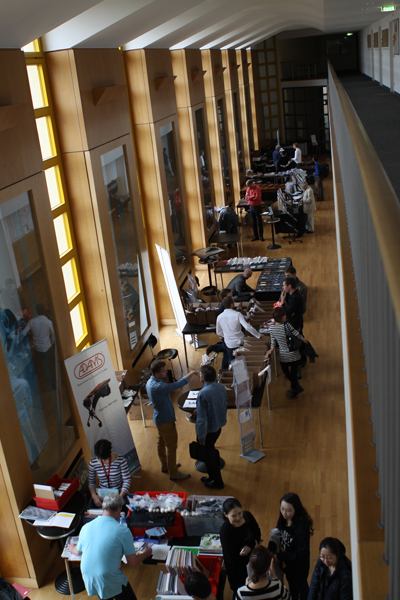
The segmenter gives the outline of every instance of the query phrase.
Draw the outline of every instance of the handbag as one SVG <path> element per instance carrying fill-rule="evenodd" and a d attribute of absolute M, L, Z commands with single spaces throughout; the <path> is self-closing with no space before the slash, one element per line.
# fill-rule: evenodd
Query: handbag
<path fill-rule="evenodd" d="M 190 456 L 192 459 L 200 461 L 205 462 L 206 454 L 206 446 L 202 445 L 195 441 L 194 441 L 189 444 L 189 450 Z"/>
<path fill-rule="evenodd" d="M 290 352 L 293 352 L 297 350 L 301 350 L 301 349 L 303 345 L 303 341 L 299 338 L 291 333 L 289 329 L 287 327 L 285 322 L 285 330 L 288 348 Z"/>

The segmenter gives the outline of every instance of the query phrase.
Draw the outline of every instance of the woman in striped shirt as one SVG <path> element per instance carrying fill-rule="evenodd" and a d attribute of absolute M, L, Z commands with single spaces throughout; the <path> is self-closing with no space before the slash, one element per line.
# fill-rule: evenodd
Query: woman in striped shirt
<path fill-rule="evenodd" d="M 129 493 L 131 479 L 126 459 L 122 456 L 112 451 L 112 445 L 110 441 L 103 439 L 97 442 L 94 447 L 95 457 L 89 462 L 89 488 L 92 499 L 95 506 L 101 508 L 103 500 L 96 492 L 96 474 L 98 478 L 100 488 L 117 489 L 122 497 Z"/>
<path fill-rule="evenodd" d="M 237 597 L 241 600 L 291 600 L 291 596 L 289 592 L 283 584 L 277 577 L 274 568 L 274 555 L 270 550 L 261 545 L 255 548 L 252 552 L 249 565 L 252 572 L 251 576 L 247 578 L 245 586 L 240 587 L 237 591 Z"/>
<path fill-rule="evenodd" d="M 290 324 L 286 322 L 286 310 L 282 307 L 278 307 L 273 310 L 272 316 L 275 321 L 275 325 L 270 325 L 268 330 L 271 337 L 271 348 L 279 347 L 279 358 L 282 370 L 291 383 L 291 389 L 286 392 L 289 398 L 295 398 L 304 390 L 298 382 L 297 375 L 297 368 L 302 365 L 302 358 L 300 350 L 290 351 L 288 347 L 287 334 L 293 335 L 297 337 L 305 343 L 309 342 Z"/>

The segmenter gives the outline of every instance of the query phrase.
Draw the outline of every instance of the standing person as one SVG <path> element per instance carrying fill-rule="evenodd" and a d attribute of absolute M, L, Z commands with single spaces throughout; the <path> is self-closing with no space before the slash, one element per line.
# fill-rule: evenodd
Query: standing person
<path fill-rule="evenodd" d="M 228 498 L 223 504 L 224 521 L 221 527 L 220 533 L 220 537 L 227 574 L 230 586 L 234 593 L 234 599 L 238 589 L 245 584 L 247 576 L 247 565 L 249 561 L 251 553 L 255 547 L 259 545 L 261 540 L 261 532 L 257 522 L 253 515 L 247 511 L 243 511 L 241 503 L 235 498 Z"/>
<path fill-rule="evenodd" d="M 272 157 L 275 169 L 277 171 L 279 166 L 278 164 L 278 160 L 280 157 L 280 153 L 281 147 L 280 145 L 276 145 Z"/>
<path fill-rule="evenodd" d="M 137 600 L 129 582 L 124 574 L 120 569 L 121 559 L 125 555 L 129 566 L 136 566 L 152 555 L 152 551 L 149 547 L 141 555 L 136 555 L 132 535 L 129 529 L 120 525 L 119 520 L 124 502 L 120 495 L 112 493 L 105 497 L 102 505 L 103 514 L 84 526 L 80 531 L 78 545 L 68 544 L 68 551 L 76 555 L 82 555 L 81 570 L 87 593 L 90 596 L 98 595 L 101 600 L 114 598 L 116 600 Z"/>
<path fill-rule="evenodd" d="M 254 599 L 255 600 L 291 600 L 291 596 L 289 592 L 276 575 L 274 567 L 274 556 L 271 550 L 261 545 L 252 550 L 249 565 L 252 571 L 252 575 L 246 579 L 246 584 L 237 590 L 237 595 L 240 600 Z"/>
<path fill-rule="evenodd" d="M 287 320 L 298 332 L 302 333 L 303 323 L 303 314 L 304 310 L 302 297 L 297 287 L 296 279 L 292 277 L 287 277 L 283 280 L 281 297 L 280 298 L 282 305 L 286 312 Z"/>
<path fill-rule="evenodd" d="M 318 201 L 323 201 L 324 199 L 323 187 L 322 180 L 322 166 L 317 156 L 314 156 L 313 158 L 315 165 L 315 170 L 314 175 L 316 179 L 316 182 L 318 186 Z"/>
<path fill-rule="evenodd" d="M 314 213 L 316 209 L 315 199 L 313 191 L 307 180 L 301 184 L 303 191 L 302 201 L 303 205 L 303 211 L 306 216 L 306 222 L 305 226 L 306 230 L 306 233 L 314 233 Z"/>
<path fill-rule="evenodd" d="M 223 300 L 223 305 L 225 309 L 223 313 L 217 317 L 216 328 L 216 333 L 224 339 L 225 348 L 224 349 L 224 355 L 222 363 L 222 368 L 227 369 L 232 361 L 234 350 L 240 346 L 244 336 L 242 329 L 243 327 L 258 339 L 262 337 L 260 333 L 256 330 L 247 322 L 242 314 L 233 309 L 234 303 L 233 297 L 229 296 Z"/>
<path fill-rule="evenodd" d="M 45 308 L 43 304 L 36 305 L 37 316 L 31 319 L 21 333 L 22 338 L 30 332 L 32 333 L 32 343 L 38 357 L 39 356 L 42 364 L 45 377 L 48 385 L 55 389 L 56 385 L 55 344 L 55 334 L 52 321 L 45 316 Z"/>
<path fill-rule="evenodd" d="M 285 277 L 288 278 L 290 277 L 296 279 L 296 288 L 299 292 L 302 298 L 303 302 L 303 315 L 306 311 L 307 295 L 308 292 L 306 284 L 301 281 L 297 276 L 296 269 L 291 265 L 286 268 L 285 273 Z"/>
<path fill-rule="evenodd" d="M 89 489 L 93 502 L 96 507 L 101 507 L 104 499 L 96 493 L 96 474 L 98 478 L 100 489 L 117 489 L 123 499 L 129 492 L 131 479 L 127 462 L 124 457 L 112 451 L 112 445 L 110 440 L 102 439 L 97 441 L 94 447 L 95 457 L 89 462 Z"/>
<path fill-rule="evenodd" d="M 190 473 L 184 473 L 179 471 L 180 463 L 176 463 L 176 454 L 178 438 L 175 423 L 176 420 L 173 405 L 169 393 L 185 386 L 193 375 L 198 375 L 198 371 L 190 371 L 188 375 L 173 383 L 166 383 L 167 371 L 166 362 L 157 360 L 152 363 L 150 367 L 152 374 L 146 385 L 146 390 L 154 409 L 154 415 L 153 420 L 158 429 L 157 450 L 161 465 L 161 470 L 164 474 L 168 472 L 171 480 L 182 480 L 190 477 Z"/>
<path fill-rule="evenodd" d="M 280 505 L 280 515 L 277 523 L 277 527 L 280 532 L 281 540 L 277 555 L 288 582 L 292 600 L 308 600 L 309 587 L 307 581 L 310 565 L 310 537 L 313 533 L 313 521 L 302 504 L 298 495 L 294 493 L 287 493 L 281 498 Z"/>
<path fill-rule="evenodd" d="M 353 600 L 352 579 L 352 567 L 351 562 L 346 555 L 346 549 L 342 542 L 336 538 L 326 537 L 320 544 L 319 551 L 320 555 L 318 559 L 313 573 L 309 591 L 308 600 Z"/>
<path fill-rule="evenodd" d="M 308 343 L 303 336 L 287 322 L 285 310 L 283 307 L 278 307 L 273 310 L 272 316 L 276 323 L 269 326 L 268 330 L 271 338 L 271 348 L 279 347 L 279 359 L 282 370 L 291 383 L 291 388 L 285 392 L 292 400 L 304 391 L 298 381 L 298 370 L 302 364 L 302 358 L 300 350 L 290 351 L 288 347 L 287 337 L 287 333 L 299 338 L 306 343 Z"/>
<path fill-rule="evenodd" d="M 249 301 L 254 294 L 254 289 L 247 285 L 246 281 L 251 278 L 253 273 L 250 268 L 246 268 L 243 273 L 236 276 L 230 281 L 227 287 L 232 291 L 232 294 L 236 302 L 245 302 Z"/>
<path fill-rule="evenodd" d="M 294 161 L 298 167 L 302 162 L 302 153 L 298 143 L 293 143 L 293 147 L 295 150 Z"/>
<path fill-rule="evenodd" d="M 205 462 L 207 469 L 208 477 L 202 477 L 201 480 L 207 488 L 223 489 L 224 485 L 221 474 L 220 465 L 220 458 L 219 451 L 215 448 L 215 444 L 221 433 L 221 429 L 227 424 L 227 396 L 225 386 L 216 382 L 216 371 L 211 365 L 203 365 L 200 369 L 200 379 L 204 385 L 198 393 L 196 407 L 196 431 L 198 443 L 206 447 L 206 458 Z"/>
<path fill-rule="evenodd" d="M 248 201 L 250 209 L 250 214 L 252 221 L 254 237 L 251 241 L 259 240 L 264 241 L 263 234 L 263 224 L 261 214 L 262 195 L 260 187 L 255 184 L 250 180 L 246 181 L 247 188 L 245 197 Z"/>

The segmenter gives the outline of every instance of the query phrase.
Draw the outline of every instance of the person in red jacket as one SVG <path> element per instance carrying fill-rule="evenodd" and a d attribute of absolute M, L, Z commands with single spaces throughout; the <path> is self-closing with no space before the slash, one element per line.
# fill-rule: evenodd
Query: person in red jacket
<path fill-rule="evenodd" d="M 252 219 L 254 237 L 251 241 L 259 240 L 264 241 L 263 234 L 263 224 L 261 214 L 261 210 L 262 196 L 260 187 L 255 184 L 249 179 L 246 183 L 247 187 L 246 194 L 245 198 L 247 198 L 250 209 L 250 215 Z"/>

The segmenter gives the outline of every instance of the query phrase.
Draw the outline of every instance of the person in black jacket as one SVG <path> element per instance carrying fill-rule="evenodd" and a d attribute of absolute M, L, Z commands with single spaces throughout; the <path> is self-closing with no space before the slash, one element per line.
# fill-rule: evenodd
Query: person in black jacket
<path fill-rule="evenodd" d="M 352 569 L 351 562 L 346 555 L 346 550 L 342 542 L 336 538 L 328 537 L 321 541 L 319 549 L 320 555 L 315 567 L 311 582 L 308 600 L 353 600 L 352 581 Z"/>
<path fill-rule="evenodd" d="M 293 600 L 307 600 L 308 596 L 309 588 L 307 580 L 310 566 L 310 537 L 313 533 L 313 523 L 312 519 L 303 506 L 298 495 L 294 493 L 287 493 L 282 498 L 280 502 L 280 515 L 277 524 L 277 528 L 280 533 L 280 547 L 276 554 L 280 562 L 281 567 L 285 574 L 289 585 L 289 589 Z"/>
<path fill-rule="evenodd" d="M 282 306 L 285 308 L 287 317 L 287 322 L 291 324 L 299 333 L 302 333 L 303 325 L 303 299 L 297 287 L 297 283 L 295 277 L 286 277 L 283 281 L 281 298 Z"/>
<path fill-rule="evenodd" d="M 221 527 L 220 533 L 220 537 L 227 574 L 230 586 L 234 593 L 235 599 L 237 589 L 245 584 L 247 576 L 247 565 L 249 561 L 251 552 L 261 542 L 261 532 L 257 522 L 251 513 L 247 511 L 243 511 L 241 504 L 236 498 L 228 498 L 223 505 L 223 509 L 225 520 Z"/>

